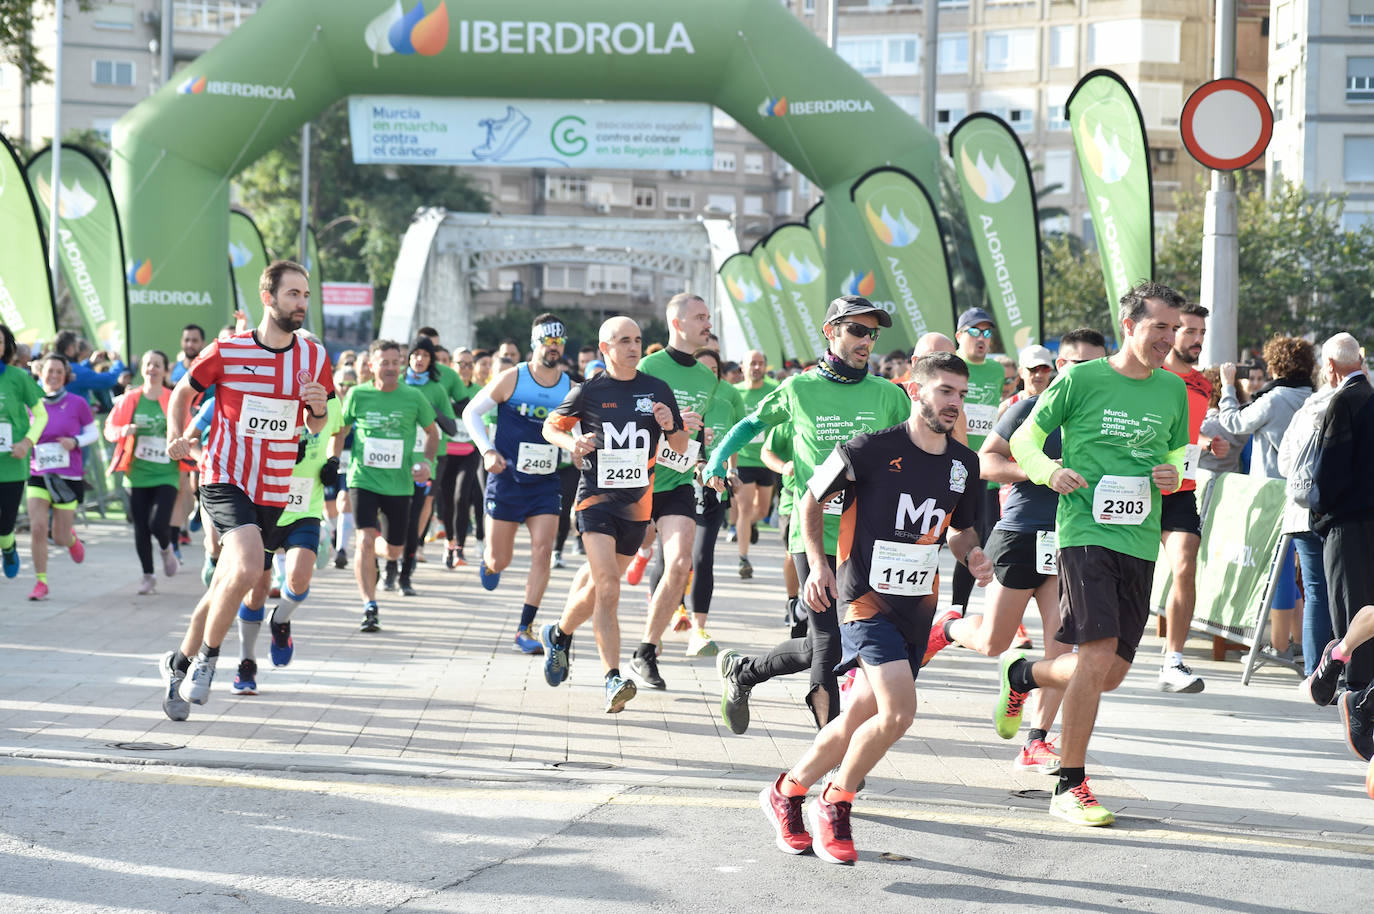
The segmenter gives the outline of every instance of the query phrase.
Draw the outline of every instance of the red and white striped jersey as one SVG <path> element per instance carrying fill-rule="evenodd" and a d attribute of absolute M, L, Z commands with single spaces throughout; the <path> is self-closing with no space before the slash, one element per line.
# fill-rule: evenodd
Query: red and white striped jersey
<path fill-rule="evenodd" d="M 297 460 L 299 430 L 305 415 L 300 393 L 302 386 L 311 381 L 321 382 L 332 397 L 334 389 L 328 355 L 323 345 L 293 335 L 292 344 L 279 351 L 260 344 L 254 331 L 211 342 L 201 353 L 188 372 L 192 386 L 200 392 L 215 384 L 215 410 L 200 462 L 201 484 L 231 483 L 244 491 L 256 505 L 285 506 L 288 500 L 290 478 Z"/>

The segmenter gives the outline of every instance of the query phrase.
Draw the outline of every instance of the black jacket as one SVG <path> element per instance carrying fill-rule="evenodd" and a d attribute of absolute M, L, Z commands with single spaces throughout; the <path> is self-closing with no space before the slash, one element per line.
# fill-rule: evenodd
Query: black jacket
<path fill-rule="evenodd" d="M 1317 460 L 1315 478 L 1317 497 L 1312 513 L 1313 531 L 1323 535 L 1335 525 L 1349 522 L 1374 520 L 1374 389 L 1362 373 L 1343 382 L 1331 400 L 1321 427 L 1321 451 Z"/>

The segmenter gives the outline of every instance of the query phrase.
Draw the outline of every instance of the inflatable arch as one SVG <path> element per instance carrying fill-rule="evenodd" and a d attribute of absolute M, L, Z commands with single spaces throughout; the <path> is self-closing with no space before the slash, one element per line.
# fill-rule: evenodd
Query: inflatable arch
<path fill-rule="evenodd" d="M 126 225 L 132 347 L 173 346 L 184 322 L 217 325 L 231 310 L 232 294 L 226 264 L 230 179 L 337 99 L 358 94 L 710 102 L 725 111 L 826 192 L 827 277 L 873 268 L 865 234 L 848 196 L 852 180 L 874 167 L 890 163 L 912 173 L 937 195 L 940 148 L 937 139 L 823 44 L 776 0 L 700 0 L 685 4 L 646 3 L 641 0 L 583 0 L 575 4 L 545 0 L 415 0 L 408 10 L 397 0 L 275 0 L 114 125 L 113 187 Z"/>

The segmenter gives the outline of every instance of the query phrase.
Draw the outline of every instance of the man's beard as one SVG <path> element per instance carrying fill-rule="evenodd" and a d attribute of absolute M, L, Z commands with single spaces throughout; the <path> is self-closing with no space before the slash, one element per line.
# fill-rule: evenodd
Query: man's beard
<path fill-rule="evenodd" d="M 281 330 L 287 333 L 292 333 L 301 327 L 303 321 L 299 320 L 292 316 L 284 316 L 274 310 L 272 313 L 272 322 Z"/>
<path fill-rule="evenodd" d="M 1187 351 L 1174 348 L 1172 353 L 1186 364 L 1195 364 L 1200 358 L 1201 353 L 1194 355 Z"/>
<path fill-rule="evenodd" d="M 559 364 L 560 358 L 558 354 L 551 352 L 546 352 L 542 358 L 541 362 L 544 367 L 549 368 L 554 368 Z"/>
<path fill-rule="evenodd" d="M 929 429 L 936 434 L 949 434 L 953 428 L 953 422 L 947 427 L 943 425 L 939 414 L 936 410 L 923 400 L 918 400 L 920 417 Z"/>

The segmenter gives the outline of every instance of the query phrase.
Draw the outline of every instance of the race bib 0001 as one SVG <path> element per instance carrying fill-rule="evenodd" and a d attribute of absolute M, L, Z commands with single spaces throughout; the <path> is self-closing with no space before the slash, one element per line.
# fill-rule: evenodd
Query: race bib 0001
<path fill-rule="evenodd" d="M 1184 467 L 1182 477 L 1185 480 L 1196 480 L 1197 471 L 1202 449 L 1201 444 L 1188 444 L 1185 449 Z"/>
<path fill-rule="evenodd" d="M 870 562 L 869 585 L 875 592 L 897 596 L 912 597 L 932 594 L 937 570 L 939 546 L 932 544 L 920 544 L 875 540 Z"/>
<path fill-rule="evenodd" d="M 618 448 L 597 451 L 597 484 L 600 489 L 624 489 L 642 487 L 648 485 L 648 448 Z"/>
<path fill-rule="evenodd" d="M 147 436 L 141 435 L 136 438 L 133 458 L 160 464 L 166 464 L 171 461 L 166 452 L 167 442 L 165 436 Z"/>
<path fill-rule="evenodd" d="M 548 475 L 557 471 L 557 447 L 551 444 L 541 444 L 533 442 L 520 442 L 517 455 L 516 468 L 518 472 L 533 475 Z"/>
<path fill-rule="evenodd" d="M 364 441 L 363 456 L 363 466 L 380 469 L 399 469 L 402 465 L 404 443 L 401 439 L 379 438 L 369 438 Z"/>
<path fill-rule="evenodd" d="M 270 398 L 252 395 L 244 395 L 236 431 L 242 436 L 264 438 L 276 440 L 288 440 L 295 437 L 296 421 L 300 405 L 299 401 Z"/>
<path fill-rule="evenodd" d="M 1104 475 L 1094 489 L 1093 502 L 1093 517 L 1098 523 L 1110 525 L 1140 525 L 1151 510 L 1150 482 L 1149 477 Z"/>
<path fill-rule="evenodd" d="M 657 456 L 657 463 L 675 471 L 684 473 L 689 472 L 694 465 L 700 450 L 700 442 L 694 439 L 689 441 L 686 449 L 682 454 L 678 454 L 668 443 L 666 434 L 660 440 L 660 444 Z"/>

